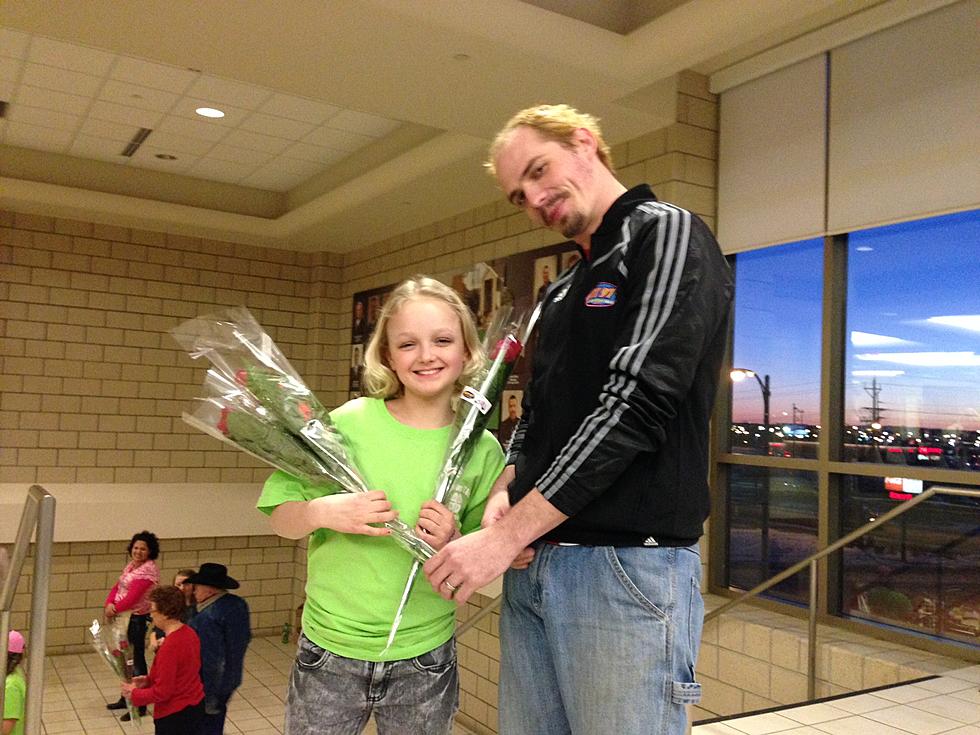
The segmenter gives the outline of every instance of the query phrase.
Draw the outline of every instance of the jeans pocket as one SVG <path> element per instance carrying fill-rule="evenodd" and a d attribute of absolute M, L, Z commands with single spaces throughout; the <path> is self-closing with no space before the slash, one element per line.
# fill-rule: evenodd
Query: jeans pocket
<path fill-rule="evenodd" d="M 456 654 L 455 639 L 451 639 L 450 641 L 432 650 L 422 654 L 412 659 L 413 666 L 419 671 L 423 673 L 440 674 L 444 673 L 456 665 Z"/>
<path fill-rule="evenodd" d="M 624 547 L 620 549 L 616 547 L 606 547 L 608 561 L 618 580 L 630 596 L 659 621 L 665 623 L 669 622 L 669 617 L 665 610 L 669 605 L 671 597 L 668 580 L 664 580 L 664 575 L 660 575 L 657 568 L 644 569 L 641 563 L 643 558 L 643 553 L 650 550 L 640 548 Z M 668 550 L 660 549 L 656 551 L 661 554 Z M 663 601 L 667 601 L 666 605 L 657 604 Z"/>
<path fill-rule="evenodd" d="M 301 634 L 297 653 L 296 662 L 297 667 L 302 670 L 317 670 L 323 667 L 333 654 L 315 644 L 303 635 Z"/>

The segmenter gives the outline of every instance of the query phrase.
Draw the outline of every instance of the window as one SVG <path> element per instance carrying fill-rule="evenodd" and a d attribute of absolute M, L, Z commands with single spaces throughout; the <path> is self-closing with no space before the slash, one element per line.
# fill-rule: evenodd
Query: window
<path fill-rule="evenodd" d="M 820 391 L 820 356 L 823 240 L 807 240 L 775 248 L 736 255 L 732 389 L 730 447 L 732 452 L 775 456 L 814 457 L 818 430 Z"/>
<path fill-rule="evenodd" d="M 821 543 L 830 543 L 936 484 L 980 490 L 980 209 L 737 254 L 732 354 L 730 393 L 721 393 L 725 413 L 714 424 L 725 436 L 716 474 L 716 507 L 724 510 L 724 543 L 712 547 L 712 582 L 716 587 L 750 589 L 815 552 Z M 828 566 L 818 600 L 823 612 L 945 641 L 978 643 L 980 634 L 980 500 L 963 496 L 935 496 L 845 548 Z M 808 575 L 804 570 L 766 593 L 776 600 L 797 603 L 808 600 Z M 836 433 L 820 426 L 820 417 L 827 414 Z"/>
<path fill-rule="evenodd" d="M 817 551 L 817 475 L 813 472 L 772 469 L 759 467 L 734 466 L 729 473 L 728 585 L 748 590 Z M 804 603 L 808 600 L 808 577 L 806 572 L 792 576 L 772 589 L 771 596 Z"/>
<path fill-rule="evenodd" d="M 980 213 L 975 211 L 853 233 L 849 238 L 848 265 L 844 459 L 893 465 L 980 471 L 980 318 Z"/>
<path fill-rule="evenodd" d="M 973 643 L 980 642 L 980 518 L 980 501 L 973 498 L 936 495 L 894 520 L 881 526 L 843 549 L 841 611 L 846 616 L 861 618 Z M 873 477 L 845 476 L 841 488 L 842 535 L 875 519 L 901 502 L 929 488 L 934 483 L 900 477 Z"/>

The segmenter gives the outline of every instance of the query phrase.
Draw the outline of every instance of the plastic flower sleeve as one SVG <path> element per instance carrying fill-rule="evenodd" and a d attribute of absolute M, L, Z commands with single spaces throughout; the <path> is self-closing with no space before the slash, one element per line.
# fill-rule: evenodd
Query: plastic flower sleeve
<path fill-rule="evenodd" d="M 133 676 L 133 660 L 126 633 L 122 626 L 110 623 L 103 626 L 98 620 L 94 620 L 88 629 L 89 640 L 94 649 L 116 675 L 120 682 L 131 683 Z M 139 709 L 131 701 L 127 700 L 129 713 L 133 727 L 137 730 L 141 730 Z"/>
<path fill-rule="evenodd" d="M 204 395 L 183 418 L 190 425 L 310 484 L 320 486 L 336 483 L 337 489 L 346 492 L 365 492 L 369 489 L 359 473 L 343 436 L 333 424 L 327 411 L 298 375 L 272 340 L 243 306 L 210 316 L 195 318 L 178 326 L 172 333 L 179 344 L 194 358 L 206 357 L 212 365 L 204 384 Z M 432 547 L 416 535 L 411 527 L 397 519 L 383 524 L 392 531 L 393 538 L 417 559 L 426 560 L 434 554 Z"/>

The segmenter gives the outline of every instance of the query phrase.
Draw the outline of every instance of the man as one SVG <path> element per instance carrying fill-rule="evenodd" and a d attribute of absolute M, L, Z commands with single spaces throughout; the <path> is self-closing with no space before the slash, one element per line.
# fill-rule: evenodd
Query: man
<path fill-rule="evenodd" d="M 243 668 L 245 653 L 251 637 L 248 605 L 242 598 L 227 591 L 240 587 L 239 582 L 229 576 L 225 565 L 210 562 L 202 564 L 198 572 L 186 578 L 185 583 L 193 585 L 194 598 L 197 604 L 197 612 L 188 623 L 199 635 L 201 651 L 201 678 L 205 694 L 205 735 L 221 735 L 223 731 L 228 701 L 243 680 Z"/>
<path fill-rule="evenodd" d="M 451 543 L 425 564 L 426 575 L 442 596 L 462 601 L 506 569 L 501 625 L 500 726 L 502 735 L 683 733 L 687 704 L 700 700 L 694 670 L 703 619 L 698 542 L 708 510 L 708 423 L 724 350 L 732 288 L 731 273 L 715 239 L 701 219 L 673 205 L 658 202 L 646 185 L 627 190 L 615 177 L 596 119 L 560 104 L 519 112 L 496 137 L 487 164 L 509 200 L 533 220 L 578 243 L 583 259 L 554 283 L 544 305 L 523 413 L 507 455 L 507 464 L 488 501 L 483 529 Z"/>
<path fill-rule="evenodd" d="M 538 289 L 535 301 L 539 301 L 542 300 L 548 289 L 551 284 L 550 271 L 549 267 L 547 264 L 542 267 L 541 274 L 542 282 Z"/>

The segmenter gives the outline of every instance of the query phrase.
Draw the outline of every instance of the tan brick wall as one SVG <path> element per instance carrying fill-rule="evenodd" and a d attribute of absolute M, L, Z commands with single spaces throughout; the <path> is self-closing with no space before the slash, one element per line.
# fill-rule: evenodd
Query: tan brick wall
<path fill-rule="evenodd" d="M 805 620 L 746 606 L 722 615 L 705 626 L 697 668 L 698 678 L 703 687 L 703 700 L 693 711 L 693 719 L 705 719 L 807 701 L 807 624 Z M 969 665 L 966 661 L 941 656 L 820 624 L 817 635 L 816 697 L 838 695 L 935 674 Z M 715 607 L 725 600 L 715 597 L 709 599 L 709 607 Z"/>
<path fill-rule="evenodd" d="M 295 602 L 296 546 L 294 542 L 274 536 L 252 536 L 185 539 L 161 539 L 161 553 L 157 561 L 163 583 L 170 583 L 177 570 L 188 567 L 197 568 L 204 562 L 217 562 L 227 565 L 230 575 L 242 584 L 237 593 L 246 598 L 250 607 L 253 632 L 260 634 L 278 633 L 286 621 L 291 622 Z M 101 619 L 105 599 L 127 561 L 126 550 L 129 539 L 63 543 L 54 543 L 51 568 L 47 638 L 47 653 L 54 654 L 89 650 L 85 632 L 93 619 Z M 34 555 L 29 555 L 16 591 L 11 616 L 11 627 L 23 631 L 29 630 L 29 613 L 34 574 Z"/>
<path fill-rule="evenodd" d="M 53 218 L 5 213 L 0 221 L 0 244 L 3 368 L 0 425 L 5 435 L 0 460 L 3 483 L 224 482 L 261 481 L 268 473 L 262 464 L 190 429 L 179 417 L 198 390 L 206 366 L 184 355 L 167 332 L 183 320 L 229 306 L 246 305 L 325 402 L 337 399 L 337 299 L 320 295 L 335 292 L 341 273 L 334 256 L 304 254 Z"/>

